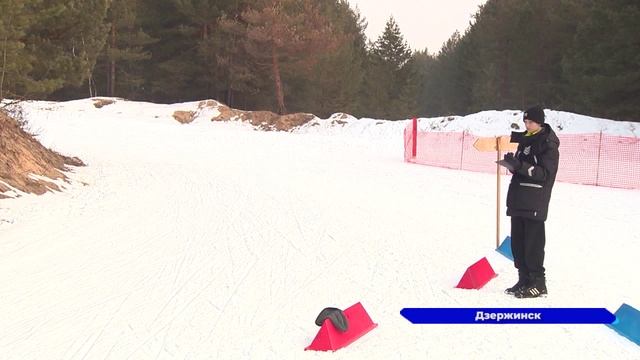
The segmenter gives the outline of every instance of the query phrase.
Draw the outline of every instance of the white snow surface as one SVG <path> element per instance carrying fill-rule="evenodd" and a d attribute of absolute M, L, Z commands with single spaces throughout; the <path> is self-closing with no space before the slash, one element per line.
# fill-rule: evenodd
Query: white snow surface
<path fill-rule="evenodd" d="M 502 292 L 517 279 L 512 263 L 495 251 L 495 175 L 443 169 L 404 163 L 402 132 L 407 122 L 352 118 L 335 115 L 329 119 L 318 119 L 290 133 L 257 131 L 242 122 L 208 122 L 215 110 L 204 111 L 194 123 L 182 125 L 170 117 L 175 110 L 196 110 L 198 102 L 164 105 L 119 100 L 98 110 L 87 99 L 62 103 L 32 102 L 25 104 L 29 127 L 46 147 L 84 160 L 88 166 L 73 169 L 62 192 L 0 200 L 0 359 L 515 359 L 640 359 L 640 347 L 603 325 L 413 325 L 399 315 L 403 307 L 604 307 L 614 312 L 623 302 L 640 309 L 640 286 L 637 280 L 637 263 L 640 252 L 640 191 L 555 183 L 547 224 L 546 268 L 549 297 L 519 300 Z M 314 317 L 325 307 L 347 308 L 360 300 L 378 327 L 351 345 L 334 353 L 304 351 L 318 331 Z M 514 121 L 522 126 L 520 111 L 487 111 L 463 117 L 422 119 L 421 128 L 443 131 L 467 130 L 480 135 L 508 134 Z M 599 132 L 637 136 L 635 125 L 548 110 L 549 123 L 565 132 Z M 454 288 L 468 266 L 486 256 L 498 275 L 479 291 Z M 501 239 L 509 234 L 508 218 L 501 207 Z M 509 177 L 503 177 L 502 189 L 506 189 Z"/>

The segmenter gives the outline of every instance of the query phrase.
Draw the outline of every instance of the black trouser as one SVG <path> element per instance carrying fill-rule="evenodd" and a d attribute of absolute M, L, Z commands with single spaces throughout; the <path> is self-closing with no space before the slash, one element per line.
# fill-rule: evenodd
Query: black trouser
<path fill-rule="evenodd" d="M 537 279 L 544 279 L 545 273 L 544 263 L 545 231 L 545 225 L 544 221 L 539 221 L 517 216 L 511 216 L 511 247 L 514 258 L 514 266 L 518 269 L 519 275 L 527 277 L 534 282 Z"/>

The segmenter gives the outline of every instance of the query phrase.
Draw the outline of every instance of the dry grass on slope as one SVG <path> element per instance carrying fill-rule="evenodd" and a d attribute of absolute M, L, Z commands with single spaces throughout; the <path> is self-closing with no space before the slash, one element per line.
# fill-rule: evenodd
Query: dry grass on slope
<path fill-rule="evenodd" d="M 68 165 L 75 166 L 85 166 L 79 158 L 64 156 L 46 148 L 37 141 L 33 136 L 22 129 L 17 120 L 0 109 L 0 198 L 7 198 L 6 192 L 10 191 L 12 187 L 23 192 L 36 194 L 40 195 L 48 191 L 60 191 L 59 186 L 43 178 L 68 181 L 63 171 L 69 171 Z"/>

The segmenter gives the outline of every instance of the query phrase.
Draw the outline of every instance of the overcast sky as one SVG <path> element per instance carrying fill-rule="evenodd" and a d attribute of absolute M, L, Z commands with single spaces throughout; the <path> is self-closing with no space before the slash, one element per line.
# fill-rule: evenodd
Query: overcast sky
<path fill-rule="evenodd" d="M 367 19 L 368 25 L 366 34 L 370 40 L 375 41 L 382 33 L 389 17 L 393 15 L 406 41 L 413 50 L 421 50 L 428 48 L 429 53 L 437 53 L 445 41 L 457 30 L 462 34 L 468 26 L 479 5 L 484 4 L 487 0 L 347 0 L 353 8 L 358 7 L 362 16 Z"/>

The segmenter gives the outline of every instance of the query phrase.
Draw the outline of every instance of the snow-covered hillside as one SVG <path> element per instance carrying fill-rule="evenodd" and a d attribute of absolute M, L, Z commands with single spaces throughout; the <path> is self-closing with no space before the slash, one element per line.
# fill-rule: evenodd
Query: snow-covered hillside
<path fill-rule="evenodd" d="M 495 248 L 495 176 L 403 163 L 403 122 L 351 118 L 337 114 L 329 119 L 316 119 L 291 132 L 262 132 L 240 122 L 211 122 L 215 109 L 204 111 L 191 124 L 181 124 L 172 118 L 174 110 L 196 111 L 198 103 L 163 105 L 122 101 L 96 109 L 90 99 L 64 103 L 32 102 L 25 105 L 29 127 L 46 147 L 81 158 L 88 166 L 76 168 L 63 192 L 0 201 L 0 359 L 424 359 L 530 359 L 553 358 L 600 359 L 639 359 L 640 347 L 602 325 L 412 325 L 398 314 L 403 307 L 604 307 L 614 312 L 623 302 L 640 308 L 640 292 L 635 267 L 640 249 L 640 191 L 556 183 L 547 224 L 546 268 L 550 295 L 546 298 L 520 300 L 502 292 L 516 281 L 515 268 Z M 315 316 L 326 306 L 345 308 L 360 300 L 378 327 L 351 345 L 334 353 L 303 351 L 316 334 Z M 468 130 L 479 135 L 507 134 L 522 115 L 515 111 L 488 111 L 464 117 L 423 119 L 420 127 L 446 131 Z M 562 132 L 605 132 L 620 135 L 639 135 L 633 123 L 619 123 L 549 110 L 549 123 Z M 485 255 L 499 275 L 479 291 L 454 288 L 467 267 Z M 510 234 L 505 215 L 501 237 Z"/>

